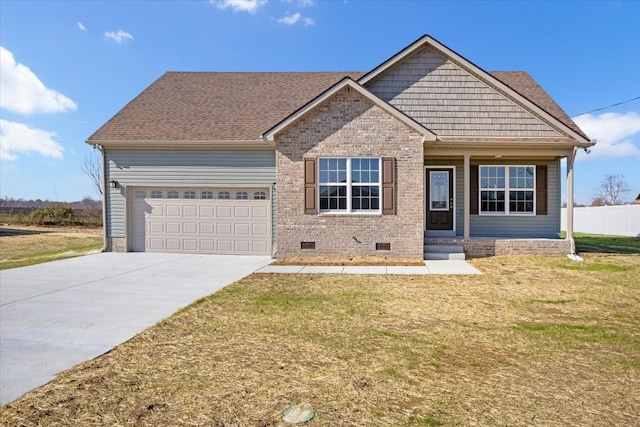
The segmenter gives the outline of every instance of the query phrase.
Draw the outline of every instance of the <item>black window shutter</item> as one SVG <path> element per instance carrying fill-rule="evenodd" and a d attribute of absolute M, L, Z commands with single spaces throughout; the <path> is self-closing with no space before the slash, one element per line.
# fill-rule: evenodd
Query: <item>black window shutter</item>
<path fill-rule="evenodd" d="M 470 200 L 468 201 L 470 205 L 470 213 L 475 215 L 479 214 L 479 165 L 470 165 Z"/>
<path fill-rule="evenodd" d="M 548 215 L 548 182 L 547 165 L 536 165 L 536 215 Z"/>

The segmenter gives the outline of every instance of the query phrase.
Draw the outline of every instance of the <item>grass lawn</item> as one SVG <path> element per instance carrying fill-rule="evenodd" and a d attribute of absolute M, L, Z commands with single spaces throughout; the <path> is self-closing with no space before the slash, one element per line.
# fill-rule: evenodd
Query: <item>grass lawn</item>
<path fill-rule="evenodd" d="M 1 408 L 1 425 L 282 426 L 282 413 L 293 404 L 309 404 L 317 411 L 311 426 L 499 426 L 637 426 L 640 413 L 640 255 L 587 253 L 581 264 L 560 256 L 494 257 L 470 261 L 484 276 L 379 276 L 254 274 L 196 303 L 104 355 L 63 372 L 54 381 Z"/>
<path fill-rule="evenodd" d="M 607 236 L 603 235 L 596 235 L 580 233 L 574 233 L 574 239 L 576 243 L 576 248 L 578 252 L 595 252 L 636 254 L 640 253 L 640 237 Z"/>
<path fill-rule="evenodd" d="M 89 252 L 101 249 L 103 244 L 103 233 L 101 228 L 95 229 L 88 229 L 65 227 L 49 227 L 15 226 L 0 226 L 0 270 L 25 266 L 83 255 Z"/>

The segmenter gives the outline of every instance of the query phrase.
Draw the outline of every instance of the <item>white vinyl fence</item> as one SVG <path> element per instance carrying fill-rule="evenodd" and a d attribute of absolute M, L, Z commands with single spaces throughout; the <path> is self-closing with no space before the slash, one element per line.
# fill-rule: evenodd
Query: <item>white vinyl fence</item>
<path fill-rule="evenodd" d="M 594 234 L 626 236 L 640 237 L 640 204 L 630 205 L 581 207 L 574 208 L 574 232 Z M 561 229 L 566 232 L 566 208 L 562 208 L 561 221 Z"/>

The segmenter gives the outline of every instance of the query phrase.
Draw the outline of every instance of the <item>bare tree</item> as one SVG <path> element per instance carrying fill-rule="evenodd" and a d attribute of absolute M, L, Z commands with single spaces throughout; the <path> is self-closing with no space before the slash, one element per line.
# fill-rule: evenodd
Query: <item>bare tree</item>
<path fill-rule="evenodd" d="M 102 185 L 102 169 L 100 159 L 100 155 L 96 156 L 93 151 L 85 157 L 84 162 L 81 167 L 82 171 L 88 176 L 93 184 L 95 189 L 102 199 L 103 194 Z"/>
<path fill-rule="evenodd" d="M 630 191 L 630 188 L 623 175 L 615 174 L 607 174 L 601 182 L 599 189 L 591 205 L 617 205 L 622 204 L 622 195 Z"/>

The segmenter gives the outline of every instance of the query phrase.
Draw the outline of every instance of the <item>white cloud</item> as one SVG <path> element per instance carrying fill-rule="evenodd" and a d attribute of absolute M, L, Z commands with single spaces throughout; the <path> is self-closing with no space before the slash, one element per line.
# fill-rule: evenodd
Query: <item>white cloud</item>
<path fill-rule="evenodd" d="M 640 158 L 640 113 L 636 112 L 628 112 L 626 113 L 605 113 L 598 115 L 585 114 L 574 118 L 575 123 L 591 138 L 597 140 L 597 144 L 591 149 L 591 154 L 587 155 L 579 152 L 578 160 L 586 161 L 619 158 Z"/>
<path fill-rule="evenodd" d="M 278 19 L 278 22 L 286 25 L 294 25 L 299 22 L 302 22 L 305 26 L 309 26 L 314 24 L 313 20 L 309 18 L 304 17 L 298 12 L 289 15 L 285 15 L 282 19 Z"/>
<path fill-rule="evenodd" d="M 83 23 L 79 22 L 77 22 L 77 25 L 80 30 L 84 32 L 88 31 L 87 30 L 87 29 Z"/>
<path fill-rule="evenodd" d="M 46 157 L 62 158 L 63 146 L 53 139 L 56 133 L 30 127 L 24 124 L 0 119 L 0 138 L 2 142 L 0 145 L 0 159 L 5 160 L 16 160 L 19 153 L 28 153 L 35 152 Z"/>
<path fill-rule="evenodd" d="M 266 4 L 268 0 L 210 0 L 210 3 L 220 9 L 225 9 L 230 8 L 234 11 L 242 11 L 251 13 L 255 13 L 258 9 Z"/>
<path fill-rule="evenodd" d="M 120 45 L 124 43 L 128 40 L 134 40 L 134 37 L 128 32 L 121 30 L 116 31 L 118 32 L 108 31 L 104 33 L 105 37 L 109 40 L 111 40 Z"/>
<path fill-rule="evenodd" d="M 298 0 L 298 6 L 301 7 L 311 6 L 315 5 L 316 1 L 314 0 Z"/>
<path fill-rule="evenodd" d="M 298 22 L 301 18 L 301 14 L 298 12 L 298 13 L 293 14 L 286 16 L 288 15 L 286 15 L 282 18 L 277 21 L 279 22 L 288 25 L 293 25 Z"/>
<path fill-rule="evenodd" d="M 26 115 L 34 113 L 57 113 L 77 109 L 75 102 L 57 91 L 47 88 L 40 80 L 27 66 L 16 62 L 12 53 L 0 45 L 0 108 L 16 113 Z"/>

